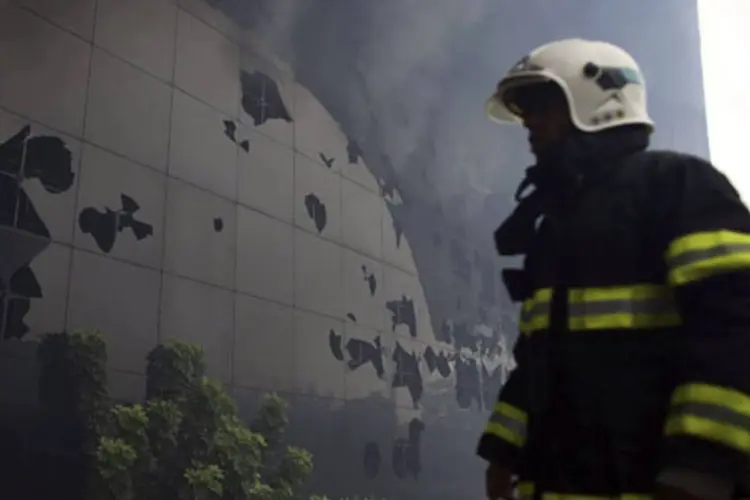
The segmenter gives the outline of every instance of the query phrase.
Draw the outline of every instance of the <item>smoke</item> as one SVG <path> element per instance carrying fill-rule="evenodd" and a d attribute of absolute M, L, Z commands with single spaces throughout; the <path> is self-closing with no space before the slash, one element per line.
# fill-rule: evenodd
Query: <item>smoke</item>
<path fill-rule="evenodd" d="M 696 135 L 687 119 L 673 120 L 676 114 L 686 115 L 686 101 L 697 110 L 701 85 L 684 86 L 686 81 L 700 81 L 700 66 L 696 51 L 677 50 L 696 45 L 695 6 L 682 0 L 666 0 L 657 4 L 641 0 L 626 3 L 576 0 L 574 10 L 566 2 L 483 0 L 213 0 L 220 7 L 256 35 L 292 66 L 296 75 L 346 130 L 364 145 L 368 166 L 379 175 L 397 178 L 407 197 L 418 202 L 464 198 L 463 213 L 455 219 L 472 218 L 471 207 L 482 205 L 476 200 L 493 193 L 509 199 L 530 159 L 521 128 L 488 124 L 483 111 L 484 101 L 507 68 L 534 47 L 551 40 L 573 36 L 606 40 L 625 46 L 640 62 L 650 84 L 652 116 L 658 124 L 673 123 L 662 130 L 681 129 L 687 138 Z M 667 19 L 674 29 L 663 28 Z M 638 26 L 640 35 L 635 35 L 633 27 Z"/>
<path fill-rule="evenodd" d="M 500 132 L 500 128 L 489 123 L 484 115 L 484 102 L 505 69 L 522 55 L 490 40 L 497 31 L 498 2 L 494 0 L 384 0 L 366 2 L 346 0 L 271 0 L 267 1 L 225 0 L 220 5 L 284 59 L 290 61 L 298 79 L 310 89 L 348 133 L 373 150 L 367 159 L 370 167 L 377 170 L 390 169 L 411 200 L 452 199 L 466 197 L 483 197 L 491 191 L 512 191 L 527 158 L 519 157 L 519 135 Z M 374 156 L 387 158 L 383 165 L 375 165 Z M 517 164 L 509 169 L 509 158 Z"/>

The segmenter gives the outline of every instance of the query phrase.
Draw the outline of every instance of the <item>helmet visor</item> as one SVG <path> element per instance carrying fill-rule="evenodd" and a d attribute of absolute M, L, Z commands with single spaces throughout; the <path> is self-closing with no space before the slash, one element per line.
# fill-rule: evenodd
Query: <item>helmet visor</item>
<path fill-rule="evenodd" d="M 543 113 L 551 109 L 557 109 L 562 106 L 566 106 L 566 98 L 561 88 L 555 82 L 548 81 L 544 82 L 536 82 L 521 86 L 517 86 L 507 89 L 503 95 L 503 101 L 507 109 L 516 116 L 521 117 L 530 114 L 536 114 Z"/>
<path fill-rule="evenodd" d="M 552 83 L 550 79 L 538 72 L 530 72 L 525 74 L 515 74 L 500 81 L 493 95 L 487 100 L 486 111 L 490 119 L 499 123 L 519 123 L 523 114 L 535 106 L 534 88 Z M 540 99 L 544 99 L 544 87 Z"/>

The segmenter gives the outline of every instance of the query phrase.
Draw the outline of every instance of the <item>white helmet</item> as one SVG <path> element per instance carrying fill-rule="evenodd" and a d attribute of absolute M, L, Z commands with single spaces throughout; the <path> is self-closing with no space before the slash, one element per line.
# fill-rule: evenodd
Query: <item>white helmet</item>
<path fill-rule="evenodd" d="M 520 117 L 509 106 L 507 91 L 522 86 L 545 82 L 555 82 L 563 91 L 567 99 L 573 124 L 581 131 L 594 132 L 630 124 L 643 124 L 653 130 L 653 123 L 648 114 L 645 81 L 637 63 L 626 51 L 614 45 L 604 42 L 579 39 L 566 39 L 547 44 L 537 48 L 518 62 L 499 83 L 496 91 L 487 102 L 486 111 L 494 122 L 521 122 Z"/>

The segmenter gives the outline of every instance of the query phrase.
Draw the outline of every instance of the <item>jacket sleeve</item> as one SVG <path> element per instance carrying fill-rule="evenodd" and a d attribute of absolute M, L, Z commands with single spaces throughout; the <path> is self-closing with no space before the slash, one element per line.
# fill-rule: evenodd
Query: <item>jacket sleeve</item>
<path fill-rule="evenodd" d="M 503 465 L 516 472 L 520 459 L 521 453 L 526 443 L 528 418 L 525 408 L 524 397 L 525 389 L 523 360 L 517 355 L 526 340 L 525 335 L 520 335 L 514 350 L 516 354 L 517 366 L 511 373 L 506 383 L 501 390 L 486 427 L 480 439 L 477 451 L 478 455 L 489 462 Z"/>
<path fill-rule="evenodd" d="M 669 199 L 661 231 L 667 275 L 681 313 L 684 327 L 677 345 L 678 384 L 672 395 L 664 430 L 665 469 L 679 468 L 716 476 L 736 484 L 750 472 L 750 214 L 727 178 L 705 161 L 685 157 L 671 168 L 663 198 Z"/>

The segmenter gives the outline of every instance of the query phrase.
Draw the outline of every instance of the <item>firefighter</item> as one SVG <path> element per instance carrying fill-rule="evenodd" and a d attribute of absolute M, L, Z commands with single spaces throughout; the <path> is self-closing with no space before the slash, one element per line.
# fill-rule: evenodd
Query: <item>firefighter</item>
<path fill-rule="evenodd" d="M 647 150 L 654 125 L 648 113 L 644 77 L 635 60 L 621 48 L 604 42 L 568 39 L 541 46 L 519 61 L 501 80 L 486 107 L 492 120 L 524 124 L 535 159 L 517 193 L 518 206 L 494 235 L 499 254 L 523 256 L 523 267 L 504 270 L 504 279 L 512 299 L 521 303 L 520 335 L 514 350 L 517 366 L 501 391 L 478 447 L 478 454 L 490 463 L 486 475 L 487 497 L 558 500 L 737 499 L 750 466 L 750 215 L 727 178 L 705 160 L 676 152 Z"/>

